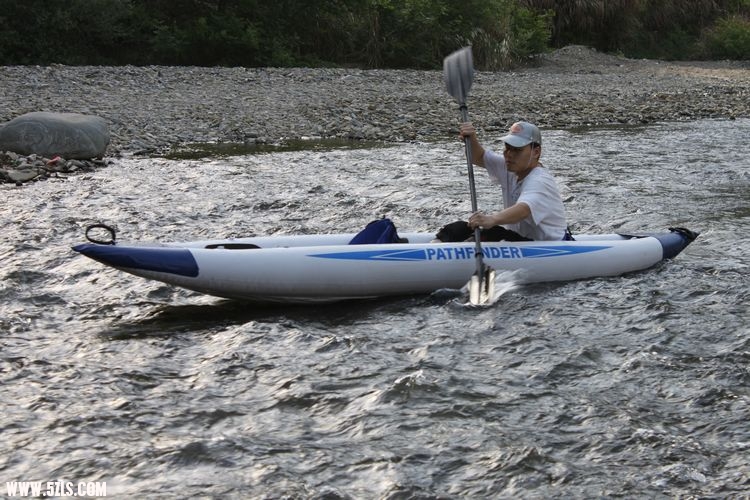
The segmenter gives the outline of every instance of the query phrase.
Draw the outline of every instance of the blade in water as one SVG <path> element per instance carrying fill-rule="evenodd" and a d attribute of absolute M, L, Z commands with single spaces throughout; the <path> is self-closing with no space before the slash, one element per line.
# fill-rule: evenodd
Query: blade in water
<path fill-rule="evenodd" d="M 471 305 L 480 305 L 489 304 L 493 302 L 495 282 L 495 274 L 494 269 L 486 266 L 483 276 L 481 276 L 476 273 L 472 276 L 468 285 L 469 289 L 469 300 Z"/>

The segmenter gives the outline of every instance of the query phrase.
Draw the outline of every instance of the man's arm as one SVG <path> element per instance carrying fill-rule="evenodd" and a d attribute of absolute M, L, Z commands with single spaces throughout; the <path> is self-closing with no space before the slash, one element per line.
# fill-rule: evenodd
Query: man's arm
<path fill-rule="evenodd" d="M 517 223 L 531 216 L 531 209 L 525 202 L 518 202 L 512 206 L 499 212 L 491 214 L 485 214 L 478 212 L 474 213 L 469 219 L 468 224 L 473 230 L 477 227 L 485 228 L 489 228 L 496 225 L 511 224 Z"/>
<path fill-rule="evenodd" d="M 476 135 L 476 131 L 471 122 L 466 122 L 461 125 L 460 130 L 460 136 L 464 139 L 469 139 L 471 145 L 472 155 L 472 163 L 483 168 L 485 167 L 484 158 L 485 151 L 481 144 L 480 144 Z"/>

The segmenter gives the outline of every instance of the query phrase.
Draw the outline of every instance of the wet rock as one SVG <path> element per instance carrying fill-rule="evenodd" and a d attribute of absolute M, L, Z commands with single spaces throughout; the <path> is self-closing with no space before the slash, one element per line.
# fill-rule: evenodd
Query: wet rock
<path fill-rule="evenodd" d="M 13 169 L 7 170 L 6 174 L 10 182 L 13 182 L 17 184 L 24 183 L 34 179 L 38 177 L 42 173 L 37 169 L 24 165 L 17 169 Z"/>
<path fill-rule="evenodd" d="M 106 166 L 107 162 L 103 159 L 85 160 L 66 160 L 57 156 L 50 159 L 34 154 L 26 156 L 11 152 L 0 152 L 0 182 L 13 183 L 20 185 L 27 182 L 52 177 L 56 177 L 81 171 L 89 171 Z"/>
<path fill-rule="evenodd" d="M 71 159 L 89 159 L 103 156 L 110 139 L 107 122 L 100 117 L 75 113 L 31 112 L 13 119 L 0 128 L 0 149 L 28 155 L 35 154 L 50 157 L 57 155 Z"/>

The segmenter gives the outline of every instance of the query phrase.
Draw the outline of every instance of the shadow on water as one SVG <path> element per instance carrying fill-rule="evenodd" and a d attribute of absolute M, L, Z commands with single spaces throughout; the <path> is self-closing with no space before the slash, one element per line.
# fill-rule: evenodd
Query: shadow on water
<path fill-rule="evenodd" d="M 192 143 L 178 146 L 172 149 L 164 155 L 164 159 L 175 160 L 191 160 L 273 153 L 303 151 L 313 151 L 317 152 L 337 150 L 375 149 L 393 146 L 394 145 L 380 141 L 371 141 L 352 139 L 330 138 L 310 138 L 308 139 L 289 139 L 282 142 L 270 144 L 252 141 L 237 143 Z"/>
<path fill-rule="evenodd" d="M 156 304 L 139 318 L 119 321 L 100 333 L 102 337 L 108 340 L 122 340 L 160 337 L 193 332 L 209 332 L 250 322 L 271 323 L 284 322 L 315 323 L 335 329 L 354 324 L 369 316 L 376 314 L 390 316 L 400 315 L 414 307 L 435 306 L 439 307 L 455 301 L 458 292 L 443 291 L 430 295 L 415 295 L 354 300 L 323 304 L 268 304 L 222 299 L 210 304 Z"/>
<path fill-rule="evenodd" d="M 402 143 L 352 138 L 338 138 L 304 137 L 302 138 L 289 138 L 277 142 L 269 143 L 253 139 L 242 142 L 221 142 L 187 143 L 175 146 L 165 153 L 161 157 L 168 160 L 191 160 L 224 158 L 228 157 L 302 151 L 319 152 L 338 150 L 370 150 L 400 146 Z M 586 125 L 563 129 L 573 135 L 583 136 L 598 131 L 610 132 L 621 134 L 636 135 L 660 125 L 639 123 L 641 124 L 608 124 Z"/>
<path fill-rule="evenodd" d="M 487 305 L 475 306 L 468 303 L 468 292 L 464 289 L 439 289 L 429 294 L 391 296 L 363 299 L 353 299 L 330 303 L 263 303 L 217 298 L 215 302 L 200 304 L 167 304 L 160 302 L 144 302 L 134 305 L 139 311 L 137 318 L 118 319 L 106 328 L 98 334 L 108 340 L 119 340 L 162 337 L 194 332 L 212 332 L 252 322 L 263 323 L 283 323 L 314 324 L 324 329 L 333 331 L 352 327 L 375 318 L 384 321 L 402 317 L 406 323 L 411 322 L 415 311 L 433 310 L 446 308 L 453 311 L 465 311 L 470 314 L 472 309 L 494 309 L 507 293 L 522 289 L 533 288 L 534 285 L 522 285 L 516 281 L 514 273 L 498 273 L 495 284 L 494 300 Z M 553 287 L 562 285 L 557 284 L 546 284 Z"/>

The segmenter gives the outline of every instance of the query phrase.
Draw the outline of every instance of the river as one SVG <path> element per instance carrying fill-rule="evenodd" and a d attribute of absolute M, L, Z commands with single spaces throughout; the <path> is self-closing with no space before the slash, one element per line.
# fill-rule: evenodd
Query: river
<path fill-rule="evenodd" d="M 102 481 L 113 498 L 430 498 L 737 497 L 750 492 L 750 346 L 748 277 L 750 266 L 750 119 L 657 124 L 643 127 L 545 131 L 543 160 L 560 182 L 573 232 L 644 232 L 684 225 L 702 235 L 675 259 L 627 276 L 554 284 L 506 286 L 500 300 L 488 308 L 467 308 L 451 293 L 314 306 L 262 306 L 208 297 L 116 272 L 71 251 L 88 223 L 114 224 L 122 240 L 187 240 L 235 236 L 357 231 L 373 219 L 387 214 L 402 231 L 431 231 L 470 212 L 462 145 L 457 141 L 308 149 L 192 159 L 122 158 L 102 170 L 15 187 L 3 184 L 0 301 L 2 408 L 0 419 L 0 481 Z M 477 172 L 478 200 L 481 209 L 500 206 L 499 190 Z"/>

